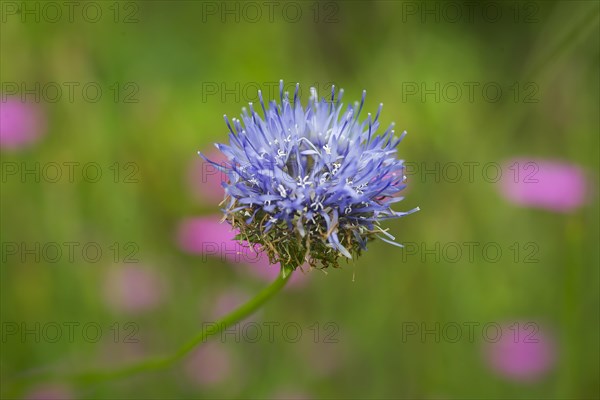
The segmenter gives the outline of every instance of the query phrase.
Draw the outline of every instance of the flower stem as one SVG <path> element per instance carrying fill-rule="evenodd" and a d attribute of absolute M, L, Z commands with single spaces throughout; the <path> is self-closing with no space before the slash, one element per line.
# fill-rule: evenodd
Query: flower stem
<path fill-rule="evenodd" d="M 72 381 L 82 384 L 86 384 L 122 378 L 143 372 L 159 370 L 171 366 L 184 357 L 199 344 L 206 341 L 210 337 L 241 321 L 256 311 L 284 287 L 293 272 L 283 269 L 275 281 L 250 300 L 216 322 L 211 324 L 182 346 L 174 353 L 168 356 L 152 358 L 118 368 L 83 372 L 79 373 L 59 374 L 46 373 L 36 374 L 29 374 L 19 377 L 23 380 L 22 385 L 34 380 L 47 379 L 56 379 Z"/>

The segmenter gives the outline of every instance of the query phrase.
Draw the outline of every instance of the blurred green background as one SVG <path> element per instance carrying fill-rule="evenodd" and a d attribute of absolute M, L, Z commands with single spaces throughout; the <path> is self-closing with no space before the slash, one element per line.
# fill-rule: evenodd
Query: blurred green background
<path fill-rule="evenodd" d="M 265 3 L 183 1 L 94 2 L 78 4 L 71 20 L 63 3 L 60 17 L 44 2 L 3 2 L 2 9 L 0 68 L 3 94 L 36 104 L 47 117 L 46 134 L 30 147 L 2 152 L 1 222 L 2 264 L 0 271 L 2 327 L 1 373 L 3 398 L 25 398 L 46 385 L 57 385 L 75 398 L 285 398 L 590 398 L 599 397 L 599 279 L 597 177 L 599 157 L 599 4 L 590 1 L 452 3 L 463 16 L 457 20 L 446 2 L 355 1 L 345 2 L 273 2 L 273 15 Z M 211 316 L 217 297 L 232 290 L 251 295 L 267 284 L 241 272 L 218 258 L 187 254 L 177 243 L 177 226 L 186 218 L 218 214 L 218 205 L 199 201 L 190 188 L 189 171 L 200 151 L 227 140 L 222 115 L 237 116 L 261 87 L 270 100 L 278 94 L 274 86 L 281 78 L 289 89 L 299 81 L 305 103 L 312 84 L 324 95 L 332 83 L 345 89 L 344 102 L 358 100 L 363 88 L 368 92 L 365 110 L 374 113 L 379 102 L 385 103 L 381 120 L 409 133 L 398 149 L 400 157 L 417 165 L 475 162 L 499 164 L 516 157 L 559 160 L 582 167 L 589 179 L 589 202 L 567 213 L 517 206 L 502 196 L 498 183 L 487 182 L 476 167 L 473 181 L 413 174 L 398 211 L 420 206 L 421 212 L 386 224 L 399 241 L 420 247 L 417 255 L 377 241 L 361 258 L 327 274 L 311 271 L 302 287 L 283 291 L 254 320 L 298 323 L 304 333 L 296 344 L 276 333 L 274 341 L 215 340 L 229 361 L 200 356 L 199 369 L 218 376 L 197 381 L 189 359 L 168 370 L 90 385 L 61 380 L 40 382 L 20 378 L 35 369 L 77 370 L 116 365 L 138 357 L 167 354 L 194 335 Z M 537 378 L 524 381 L 507 377 L 490 367 L 481 327 L 488 323 L 507 324 L 531 321 L 553 340 L 555 359 Z M 110 306 L 105 298 L 107 275 L 127 264 L 129 253 L 160 280 L 161 298 L 141 313 Z M 68 162 L 98 163 L 103 177 L 91 183 L 76 168 L 73 183 L 65 175 L 56 182 L 21 173 L 21 168 Z M 496 243 L 504 253 L 499 262 L 491 262 L 479 253 L 453 262 L 442 254 L 426 256 L 421 249 L 466 242 Z M 64 252 L 56 263 L 43 256 L 13 254 L 14 247 L 79 242 L 72 263 Z M 463 324 L 478 323 L 473 341 L 465 333 L 455 344 L 440 330 L 449 323 Z M 526 243 L 535 243 L 537 262 L 526 263 L 523 254 L 513 259 L 514 243 L 524 252 Z M 88 242 L 98 243 L 104 253 L 92 263 L 80 251 Z M 80 333 L 84 323 L 100 325 L 102 333 L 96 344 Z M 322 343 L 326 323 L 334 323 L 336 343 Z M 95 102 L 81 90 L 89 82 L 103 91 Z M 495 102 L 481 90 L 489 82 L 503 91 Z M 52 82 L 62 87 L 62 98 L 53 102 Z M 456 102 L 449 83 L 457 83 L 464 91 Z M 62 336 L 53 343 L 53 322 L 62 326 Z M 64 323 L 79 322 L 70 341 Z M 473 99 L 468 98 L 465 82 L 476 82 Z M 421 336 L 421 323 L 439 333 Z M 127 343 L 123 336 L 132 332 L 139 343 Z M 65 82 L 75 82 L 72 102 Z M 320 340 L 313 339 L 315 324 L 319 324 Z M 422 83 L 435 94 L 423 95 Z M 23 336 L 22 327 L 35 331 Z"/>

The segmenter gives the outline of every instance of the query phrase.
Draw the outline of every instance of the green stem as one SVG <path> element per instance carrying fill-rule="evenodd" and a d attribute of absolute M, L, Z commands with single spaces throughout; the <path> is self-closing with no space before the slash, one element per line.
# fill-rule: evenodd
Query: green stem
<path fill-rule="evenodd" d="M 147 359 L 133 364 L 110 370 L 103 370 L 91 371 L 80 373 L 60 375 L 52 374 L 29 375 L 20 377 L 26 382 L 47 378 L 74 381 L 85 384 L 121 378 L 133 375 L 137 373 L 157 370 L 166 368 L 174 364 L 185 356 L 199 344 L 206 341 L 210 337 L 219 333 L 231 326 L 241 321 L 253 313 L 283 288 L 293 273 L 282 269 L 281 273 L 273 283 L 264 289 L 253 298 L 221 319 L 210 325 L 178 349 L 174 354 L 167 356 Z"/>

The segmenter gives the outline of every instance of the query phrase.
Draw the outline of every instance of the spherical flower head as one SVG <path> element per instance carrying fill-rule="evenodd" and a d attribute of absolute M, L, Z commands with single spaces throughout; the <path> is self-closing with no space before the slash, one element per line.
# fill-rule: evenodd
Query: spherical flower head
<path fill-rule="evenodd" d="M 379 225 L 383 221 L 404 216 L 419 209 L 399 213 L 391 209 L 391 204 L 401 200 L 397 195 L 405 186 L 404 164 L 396 155 L 396 148 L 406 133 L 396 138 L 393 124 L 381 135 L 377 134 L 382 104 L 374 117 L 370 114 L 361 122 L 359 118 L 367 92 L 363 92 L 362 100 L 343 109 L 342 99 L 343 89 L 336 93 L 333 86 L 330 99 L 319 99 L 315 88 L 311 88 L 308 105 L 304 108 L 300 102 L 298 84 L 292 99 L 280 81 L 280 104 L 272 100 L 267 106 L 258 92 L 263 118 L 258 114 L 250 102 L 249 109 L 243 108 L 241 119 L 225 120 L 229 130 L 230 143 L 215 145 L 228 160 L 220 164 L 212 162 L 229 177 L 225 183 L 224 218 L 240 232 L 236 239 L 255 245 L 267 253 L 271 263 L 280 262 L 284 270 L 292 270 L 305 263 L 317 268 L 337 267 L 340 255 L 350 259 L 366 250 L 368 241 L 376 237 L 396 245 L 395 238 Z"/>

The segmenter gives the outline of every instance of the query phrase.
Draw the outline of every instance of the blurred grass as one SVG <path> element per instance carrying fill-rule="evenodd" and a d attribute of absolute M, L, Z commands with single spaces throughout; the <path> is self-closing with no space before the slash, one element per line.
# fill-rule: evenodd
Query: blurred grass
<path fill-rule="evenodd" d="M 186 184 L 186 170 L 198 151 L 226 138 L 222 114 L 237 115 L 247 99 L 202 98 L 203 82 L 224 82 L 301 82 L 305 94 L 310 83 L 333 82 L 346 89 L 345 101 L 357 100 L 363 87 L 368 91 L 366 110 L 374 111 L 380 101 L 384 103 L 383 121 L 410 132 L 400 147 L 400 157 L 419 163 L 478 161 L 483 164 L 523 155 L 563 159 L 582 165 L 597 183 L 598 158 L 598 3 L 590 2 L 539 2 L 539 23 L 420 23 L 419 19 L 400 20 L 400 2 L 340 2 L 339 24 L 314 24 L 307 18 L 298 23 L 222 23 L 216 19 L 200 24 L 201 2 L 140 2 L 140 23 L 22 23 L 12 20 L 1 25 L 1 82 L 99 82 L 105 89 L 115 82 L 135 82 L 139 87 L 139 103 L 64 101 L 43 105 L 49 117 L 48 134 L 40 145 L 18 153 L 2 153 L 2 162 L 97 162 L 105 168 L 115 162 L 139 165 L 139 183 L 38 183 L 2 182 L 0 234 L 3 242 L 97 241 L 105 247 L 114 242 L 137 242 L 141 261 L 160 273 L 169 289 L 168 301 L 149 316 L 115 315 L 102 302 L 102 283 L 111 259 L 95 264 L 4 263 L 0 271 L 2 321 L 96 321 L 107 327 L 116 321 L 139 323 L 142 349 L 149 355 L 171 351 L 198 330 L 208 307 L 222 288 L 241 287 L 253 294 L 262 285 L 241 276 L 222 262 L 181 254 L 173 236 L 180 218 L 215 213 L 217 209 L 195 202 Z M 375 242 L 362 259 L 342 270 L 311 274 L 309 287 L 281 295 L 262 312 L 264 321 L 298 321 L 302 327 L 332 321 L 339 325 L 339 365 L 330 375 L 318 375 L 303 354 L 313 343 L 226 343 L 237 359 L 237 373 L 225 384 L 212 389 L 192 387 L 181 375 L 181 368 L 83 389 L 78 394 L 87 398 L 208 397 L 265 397 L 287 387 L 316 397 L 587 398 L 598 396 L 598 200 L 569 216 L 513 207 L 499 196 L 495 185 L 483 181 L 454 183 L 413 180 L 399 209 L 422 208 L 420 213 L 388 224 L 400 242 L 499 242 L 504 250 L 512 243 L 537 242 L 540 263 L 445 263 L 411 257 L 404 263 L 402 250 Z M 401 340 L 402 322 L 496 322 L 527 317 L 548 325 L 559 339 L 559 364 L 550 376 L 534 385 L 519 385 L 504 381 L 482 366 L 479 343 L 438 343 Z M 503 90 L 516 82 L 534 81 L 539 87 L 539 103 L 516 103 L 506 96 L 499 102 L 421 102 L 417 96 L 402 101 L 403 82 L 501 82 Z M 2 343 L 2 382 L 8 382 L 16 372 L 58 363 L 77 368 L 98 364 L 108 343 L 92 344 L 79 340 L 74 343 Z"/>

